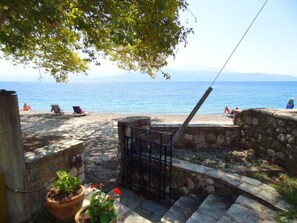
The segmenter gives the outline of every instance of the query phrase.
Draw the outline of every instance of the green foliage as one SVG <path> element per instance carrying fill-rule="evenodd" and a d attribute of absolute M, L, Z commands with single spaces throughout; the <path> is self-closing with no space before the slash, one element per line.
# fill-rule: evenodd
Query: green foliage
<path fill-rule="evenodd" d="M 277 213 L 276 219 L 278 221 L 276 222 L 283 223 L 293 222 L 294 218 L 296 221 L 297 217 L 297 210 L 293 208 L 290 209 L 285 212 L 281 212 Z"/>
<path fill-rule="evenodd" d="M 120 0 L 109 1 L 103 0 L 75 0 L 71 1 L 65 0 L 24 0 L 21 4 L 15 0 L 3 0 L 0 4 L 0 49 L 6 59 L 12 59 L 15 63 L 34 64 L 34 68 L 41 68 L 53 75 L 58 82 L 64 82 L 70 73 L 82 73 L 87 74 L 88 65 L 91 61 L 99 65 L 99 58 L 105 58 L 117 62 L 118 67 L 131 71 L 139 71 L 147 73 L 153 77 L 163 67 L 167 65 L 167 57 L 174 57 L 179 43 L 187 44 L 187 35 L 193 30 L 184 26 L 179 20 L 179 10 L 187 10 L 187 4 L 185 0 L 162 0 L 154 1 Z M 168 77 L 166 73 L 162 72 L 164 76 Z"/>
<path fill-rule="evenodd" d="M 285 174 L 283 174 L 280 176 L 282 180 L 281 179 L 280 183 L 274 185 L 274 186 L 276 189 L 286 200 L 287 201 L 297 209 L 297 179 L 289 176 Z"/>
<path fill-rule="evenodd" d="M 90 222 L 93 223 L 107 223 L 116 217 L 117 215 L 114 205 L 115 201 L 115 198 L 108 195 L 107 195 L 100 190 L 95 189 L 95 191 L 93 195 L 92 196 L 89 207 L 86 211 L 86 214 L 90 216 Z M 117 187 L 113 191 L 117 197 L 120 195 L 120 191 Z"/>
<path fill-rule="evenodd" d="M 68 195 L 73 194 L 80 185 L 80 183 L 77 177 L 71 177 L 66 171 L 60 170 L 62 171 L 57 171 L 56 173 L 58 177 L 58 178 L 54 183 L 55 188 L 57 189 L 66 195 Z"/>
<path fill-rule="evenodd" d="M 291 177 L 286 174 L 282 174 L 277 177 L 270 177 L 268 174 L 264 173 L 258 173 L 254 175 L 255 178 L 263 182 L 267 183 L 276 189 L 282 196 L 292 207 L 288 210 L 284 212 L 279 212 L 276 217 L 277 222 L 282 223 L 290 222 L 292 220 L 297 219 L 297 178 Z"/>

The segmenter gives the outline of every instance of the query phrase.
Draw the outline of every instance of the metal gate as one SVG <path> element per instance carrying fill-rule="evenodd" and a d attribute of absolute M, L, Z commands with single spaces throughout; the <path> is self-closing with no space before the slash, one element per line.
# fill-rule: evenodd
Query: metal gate
<path fill-rule="evenodd" d="M 171 176 L 172 156 L 172 134 L 144 129 L 130 127 L 130 134 L 124 136 L 123 163 L 123 175 L 122 182 L 124 186 L 137 192 L 142 195 L 169 205 L 170 203 Z"/>

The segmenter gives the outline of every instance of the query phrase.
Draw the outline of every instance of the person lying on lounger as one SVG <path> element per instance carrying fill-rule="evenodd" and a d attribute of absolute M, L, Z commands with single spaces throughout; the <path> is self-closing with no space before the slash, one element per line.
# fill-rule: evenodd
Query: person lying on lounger
<path fill-rule="evenodd" d="M 226 106 L 224 110 L 224 114 L 225 113 L 227 117 L 233 118 L 234 116 L 234 109 L 230 110 L 227 106 Z M 237 107 L 235 109 L 236 110 L 239 108 Z"/>

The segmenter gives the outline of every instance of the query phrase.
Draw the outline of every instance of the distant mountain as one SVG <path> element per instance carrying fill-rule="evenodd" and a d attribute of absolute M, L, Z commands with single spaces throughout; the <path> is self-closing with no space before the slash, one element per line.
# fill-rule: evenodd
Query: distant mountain
<path fill-rule="evenodd" d="M 245 73 L 225 72 L 227 73 L 222 72 L 216 81 L 297 81 L 297 76 L 283 75 L 272 74 L 254 73 Z M 170 80 L 173 81 L 213 81 L 218 73 L 210 71 L 188 71 L 172 70 L 168 72 L 171 76 Z M 98 81 L 102 82 L 107 81 L 115 81 L 122 82 L 127 81 L 131 82 L 132 81 L 136 82 L 145 81 L 166 81 L 160 73 L 153 79 L 146 74 L 136 73 L 124 73 L 115 76 L 105 77 L 98 78 Z"/>

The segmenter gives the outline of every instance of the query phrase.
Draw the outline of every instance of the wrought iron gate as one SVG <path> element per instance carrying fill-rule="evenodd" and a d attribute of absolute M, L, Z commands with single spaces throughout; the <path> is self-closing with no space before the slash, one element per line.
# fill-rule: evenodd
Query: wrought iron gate
<path fill-rule="evenodd" d="M 130 127 L 130 134 L 124 136 L 123 163 L 123 175 L 122 182 L 124 186 L 137 192 L 144 196 L 154 199 L 166 204 L 170 203 L 171 174 L 172 158 L 172 134 L 144 129 Z"/>

